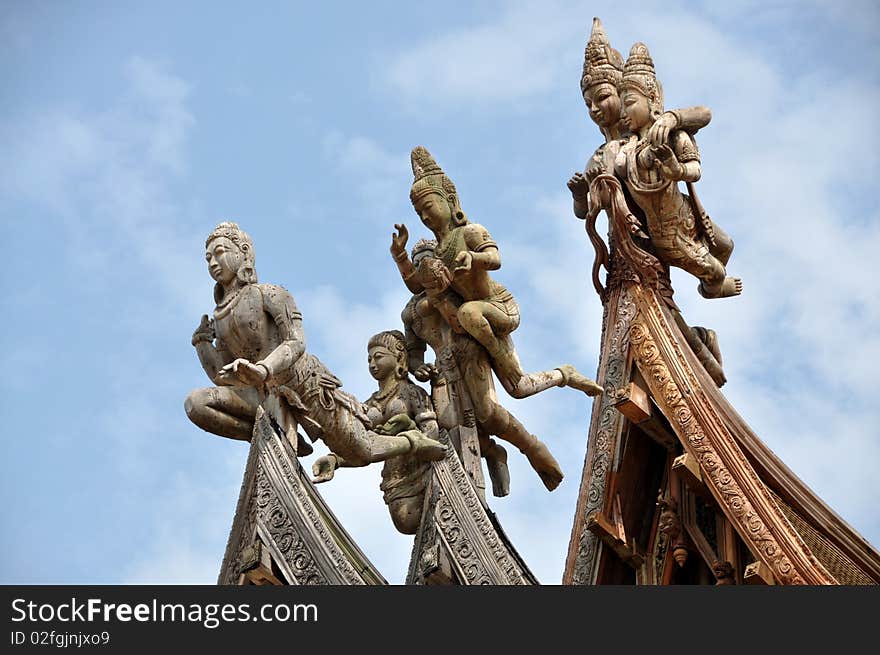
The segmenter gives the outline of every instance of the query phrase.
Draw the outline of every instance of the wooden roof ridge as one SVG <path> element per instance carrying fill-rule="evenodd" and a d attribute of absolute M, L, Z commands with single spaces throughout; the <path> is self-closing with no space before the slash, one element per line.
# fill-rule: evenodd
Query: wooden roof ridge
<path fill-rule="evenodd" d="M 675 321 L 672 311 L 655 290 L 634 283 L 630 288 L 637 310 L 629 331 L 632 356 L 658 404 L 685 450 L 697 460 L 706 486 L 750 550 L 771 569 L 778 580 L 785 584 L 832 584 L 858 581 L 880 583 L 880 554 L 791 471 L 757 436 L 735 410 L 697 359 Z M 849 564 L 818 556 L 817 551 L 833 550 L 838 561 L 840 553 L 850 560 Z M 850 575 L 832 574 L 829 569 L 855 569 Z"/>
<path fill-rule="evenodd" d="M 370 561 L 321 496 L 298 460 L 296 452 L 285 436 L 273 424 L 261 406 L 257 411 L 254 430 L 235 514 L 218 580 L 219 585 L 243 584 L 247 579 L 256 584 L 359 585 L 386 585 L 387 581 Z"/>
<path fill-rule="evenodd" d="M 880 552 L 827 504 L 782 461 L 756 434 L 717 387 L 689 348 L 683 348 L 684 354 L 701 386 L 712 399 L 713 404 L 730 432 L 756 472 L 786 514 L 792 511 L 841 551 L 875 583 L 880 585 Z M 673 320 L 672 328 L 678 339 L 684 339 Z"/>

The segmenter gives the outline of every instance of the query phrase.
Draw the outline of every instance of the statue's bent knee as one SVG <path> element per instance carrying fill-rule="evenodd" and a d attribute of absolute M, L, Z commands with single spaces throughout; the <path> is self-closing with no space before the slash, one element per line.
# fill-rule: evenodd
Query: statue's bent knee
<path fill-rule="evenodd" d="M 395 527 L 400 533 L 409 535 L 414 534 L 418 531 L 424 499 L 422 494 L 404 498 L 393 501 L 389 504 L 389 511 Z"/>
<path fill-rule="evenodd" d="M 200 419 L 203 415 L 203 410 L 208 406 L 211 395 L 209 389 L 196 389 L 189 393 L 185 400 L 184 405 L 187 416 L 192 422 L 198 425 Z"/>

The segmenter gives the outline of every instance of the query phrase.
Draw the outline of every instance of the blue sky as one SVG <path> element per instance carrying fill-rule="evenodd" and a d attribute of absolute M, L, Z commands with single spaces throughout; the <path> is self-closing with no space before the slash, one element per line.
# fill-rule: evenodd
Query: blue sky
<path fill-rule="evenodd" d="M 0 583 L 212 583 L 216 579 L 240 484 L 247 445 L 204 434 L 186 419 L 182 402 L 189 390 L 207 385 L 189 338 L 213 302 L 203 257 L 204 237 L 221 220 L 237 220 L 254 238 L 260 280 L 287 286 L 303 310 L 308 346 L 362 399 L 373 391 L 364 345 L 375 331 L 396 328 L 407 296 L 387 251 L 392 224 L 405 221 L 415 239 L 426 235 L 409 203 L 409 150 L 425 144 L 456 183 L 466 213 L 492 231 L 504 261 L 496 276 L 518 297 L 524 319 L 514 338 L 526 369 L 539 370 L 570 362 L 591 376 L 597 364 L 602 311 L 589 279 L 592 248 L 571 210 L 565 182 L 602 140 L 578 94 L 583 50 L 593 15 L 601 16 L 612 43 L 625 54 L 640 39 L 650 47 L 669 108 L 706 104 L 714 120 L 698 137 L 703 163 L 700 199 L 737 244 L 728 270 L 745 281 L 742 297 L 709 302 L 698 297 L 693 278 L 675 274 L 676 297 L 689 322 L 718 330 L 729 382 L 724 391 L 759 436 L 840 515 L 876 546 L 880 543 L 876 466 L 880 459 L 880 410 L 874 392 L 880 342 L 875 245 L 880 239 L 875 196 L 878 162 L 874 109 L 880 104 L 880 14 L 871 2 L 453 3 L 418 5 L 394 3 L 62 3 L 12 1 L 0 6 L 0 213 L 11 275 L 0 301 L 6 372 L 0 379 L 3 422 Z M 556 389 L 506 405 L 552 448 L 567 477 L 549 494 L 521 457 L 511 452 L 512 495 L 491 504 L 527 562 L 545 584 L 560 581 L 585 451 L 590 400 L 570 389 Z M 394 532 L 381 498 L 378 467 L 342 471 L 322 491 L 362 547 L 391 582 L 403 581 L 412 540 Z"/>

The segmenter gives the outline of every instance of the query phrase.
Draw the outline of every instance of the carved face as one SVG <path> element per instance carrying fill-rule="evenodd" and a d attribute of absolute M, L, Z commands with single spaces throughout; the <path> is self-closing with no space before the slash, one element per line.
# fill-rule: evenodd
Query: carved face
<path fill-rule="evenodd" d="M 398 363 L 394 354 L 388 349 L 383 346 L 374 346 L 368 350 L 368 364 L 370 373 L 374 379 L 379 381 L 384 380 L 395 374 Z"/>
<path fill-rule="evenodd" d="M 424 225 L 433 232 L 450 223 L 452 216 L 452 210 L 448 202 L 445 197 L 438 193 L 429 193 L 416 199 L 414 205 L 415 209 Z"/>
<path fill-rule="evenodd" d="M 239 269 L 244 262 L 244 256 L 238 246 L 226 237 L 219 237 L 210 241 L 206 249 L 206 259 L 211 277 L 217 282 L 223 285 L 228 284 L 234 280 Z"/>
<path fill-rule="evenodd" d="M 434 251 L 429 249 L 425 249 L 418 252 L 413 256 L 412 261 L 414 268 L 418 269 L 422 261 L 429 257 L 434 258 Z"/>
<path fill-rule="evenodd" d="M 643 94 L 631 88 L 624 92 L 622 99 L 621 119 L 626 127 L 634 133 L 652 124 L 652 113 L 649 99 Z"/>
<path fill-rule="evenodd" d="M 588 88 L 584 95 L 584 100 L 587 106 L 591 119 L 601 128 L 611 128 L 620 120 L 621 110 L 621 102 L 616 88 L 611 83 L 601 83 Z"/>

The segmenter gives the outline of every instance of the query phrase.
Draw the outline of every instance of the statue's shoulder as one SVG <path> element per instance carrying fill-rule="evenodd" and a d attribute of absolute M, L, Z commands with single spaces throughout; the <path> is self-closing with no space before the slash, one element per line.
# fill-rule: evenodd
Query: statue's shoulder
<path fill-rule="evenodd" d="M 699 150 L 693 135 L 682 129 L 672 131 L 669 139 L 673 150 L 681 163 L 692 160 L 699 161 L 700 157 Z"/>
<path fill-rule="evenodd" d="M 408 380 L 406 380 L 401 383 L 399 390 L 399 397 L 405 401 L 409 407 L 418 409 L 425 406 L 429 401 L 428 393 L 420 386 Z"/>
<path fill-rule="evenodd" d="M 280 285 L 269 283 L 260 283 L 252 285 L 252 286 L 256 287 L 263 296 L 266 301 L 271 302 L 292 302 L 293 300 L 292 294 L 284 287 Z"/>
<path fill-rule="evenodd" d="M 490 247 L 498 247 L 492 238 L 487 228 L 480 224 L 476 223 L 468 223 L 460 228 L 464 237 L 466 243 L 470 250 L 478 251 Z"/>

